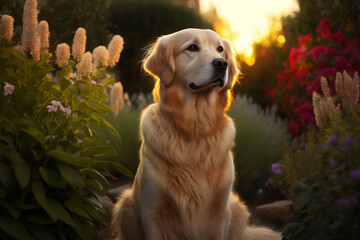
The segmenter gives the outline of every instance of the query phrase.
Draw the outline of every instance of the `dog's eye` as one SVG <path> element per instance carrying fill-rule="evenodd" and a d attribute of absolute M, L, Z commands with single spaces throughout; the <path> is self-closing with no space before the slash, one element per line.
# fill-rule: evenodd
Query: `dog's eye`
<path fill-rule="evenodd" d="M 199 46 L 195 45 L 197 44 L 193 44 L 191 45 L 186 49 L 192 52 L 196 52 L 200 50 Z"/>
<path fill-rule="evenodd" d="M 219 46 L 217 49 L 218 52 L 223 52 L 224 50 L 222 46 Z"/>

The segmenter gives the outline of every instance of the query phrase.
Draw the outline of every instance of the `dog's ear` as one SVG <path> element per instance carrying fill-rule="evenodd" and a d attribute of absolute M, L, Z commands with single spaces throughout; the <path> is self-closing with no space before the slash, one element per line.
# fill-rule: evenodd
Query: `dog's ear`
<path fill-rule="evenodd" d="M 224 40 L 225 48 L 225 58 L 228 62 L 228 80 L 227 87 L 228 89 L 232 89 L 235 84 L 238 80 L 238 79 L 240 72 L 237 61 L 235 52 L 230 41 L 226 40 Z"/>
<path fill-rule="evenodd" d="M 175 74 L 175 61 L 173 53 L 174 37 L 171 35 L 164 35 L 166 36 L 159 37 L 155 43 L 151 46 L 147 52 L 143 61 L 143 67 L 145 71 L 149 73 L 155 77 L 158 77 L 165 86 L 169 85 L 173 79 Z"/>

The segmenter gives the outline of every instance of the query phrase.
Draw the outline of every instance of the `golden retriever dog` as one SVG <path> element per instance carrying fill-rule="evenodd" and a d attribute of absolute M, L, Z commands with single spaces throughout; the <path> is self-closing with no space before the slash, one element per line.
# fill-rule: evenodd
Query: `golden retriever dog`
<path fill-rule="evenodd" d="M 187 29 L 160 37 L 148 51 L 143 63 L 144 69 L 156 78 L 156 82 L 153 92 L 155 103 L 147 107 L 141 115 L 141 137 L 140 162 L 132 188 L 124 192 L 114 207 L 112 225 L 116 240 L 270 240 L 281 239 L 280 233 L 265 228 L 248 226 L 249 211 L 232 190 L 234 179 L 234 164 L 231 150 L 234 144 L 235 131 L 234 122 L 225 114 L 231 103 L 231 91 L 239 73 L 230 42 L 221 38 L 218 34 L 211 30 Z"/>

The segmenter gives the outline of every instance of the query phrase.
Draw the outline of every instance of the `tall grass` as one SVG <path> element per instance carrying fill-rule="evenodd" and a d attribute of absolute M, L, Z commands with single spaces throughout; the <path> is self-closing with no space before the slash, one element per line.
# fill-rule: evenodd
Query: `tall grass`
<path fill-rule="evenodd" d="M 237 96 L 228 114 L 234 120 L 236 127 L 236 131 L 235 146 L 233 150 L 234 154 L 234 159 L 236 171 L 236 179 L 235 188 L 242 198 L 247 199 L 252 198 L 256 193 L 259 188 L 263 187 L 270 174 L 271 164 L 278 161 L 282 158 L 282 154 L 279 148 L 289 140 L 285 123 L 275 115 L 276 107 L 264 110 L 250 98 L 245 96 Z"/>

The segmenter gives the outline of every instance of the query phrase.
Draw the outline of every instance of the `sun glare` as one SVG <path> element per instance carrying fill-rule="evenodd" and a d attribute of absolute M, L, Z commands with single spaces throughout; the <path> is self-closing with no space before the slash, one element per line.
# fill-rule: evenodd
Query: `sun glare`
<path fill-rule="evenodd" d="M 299 9 L 296 0 L 254 0 L 250 1 L 246 0 L 201 0 L 201 11 L 206 12 L 212 6 L 214 6 L 219 16 L 229 24 L 231 33 L 232 39 L 235 50 L 244 57 L 245 61 L 248 65 L 253 65 L 255 62 L 254 52 L 252 47 L 253 43 L 261 40 L 269 34 L 271 19 L 273 17 L 278 17 L 284 14 L 288 14 Z M 287 41 L 283 35 L 279 35 L 277 38 L 277 43 L 280 47 Z M 221 30 L 222 33 L 226 31 Z"/>

